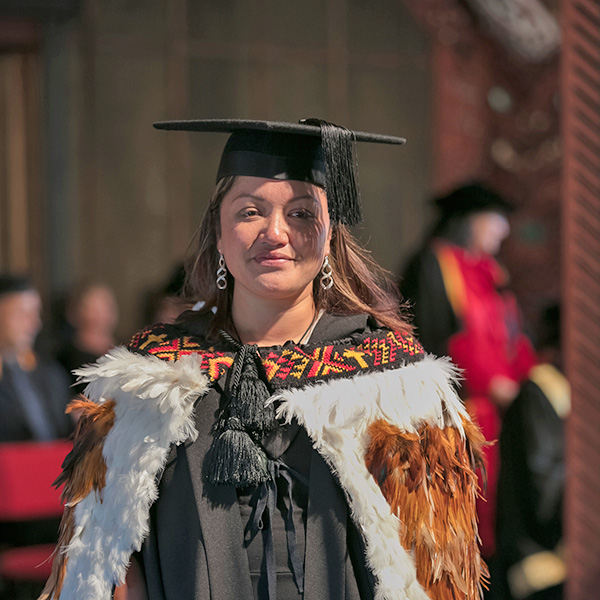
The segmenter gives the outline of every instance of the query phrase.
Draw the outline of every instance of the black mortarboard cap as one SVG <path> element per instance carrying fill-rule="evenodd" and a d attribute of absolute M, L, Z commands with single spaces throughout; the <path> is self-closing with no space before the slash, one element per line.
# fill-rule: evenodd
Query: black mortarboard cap
<path fill-rule="evenodd" d="M 28 277 L 24 275 L 7 273 L 0 273 L 0 296 L 6 294 L 11 293 L 29 291 L 35 288 Z"/>
<path fill-rule="evenodd" d="M 170 130 L 231 133 L 223 152 L 216 180 L 229 175 L 243 175 L 276 179 L 305 181 L 321 186 L 326 190 L 330 217 L 333 222 L 353 225 L 363 220 L 356 175 L 356 163 L 354 155 L 354 142 L 368 142 L 392 144 L 404 144 L 405 138 L 349 130 L 327 122 L 315 119 L 305 119 L 297 123 L 246 120 L 236 120 L 207 119 L 205 120 L 171 121 L 154 123 L 154 128 Z"/>
<path fill-rule="evenodd" d="M 478 181 L 475 181 L 461 186 L 443 196 L 437 198 L 433 201 L 441 212 L 443 217 L 461 216 L 476 212 L 494 210 L 507 213 L 514 210 L 514 205 L 509 202 L 505 199 L 497 192 L 490 187 Z"/>

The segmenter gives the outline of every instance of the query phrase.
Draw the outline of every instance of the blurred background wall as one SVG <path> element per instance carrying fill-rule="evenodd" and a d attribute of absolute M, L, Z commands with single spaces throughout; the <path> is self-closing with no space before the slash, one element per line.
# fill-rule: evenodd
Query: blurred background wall
<path fill-rule="evenodd" d="M 183 256 L 210 195 L 225 136 L 218 134 L 189 135 L 158 132 L 152 128 L 153 121 L 178 118 L 227 117 L 287 120 L 316 116 L 356 128 L 404 135 L 410 140 L 408 148 L 359 147 L 360 179 L 366 212 L 366 226 L 360 233 L 380 260 L 394 270 L 405 252 L 418 241 L 427 215 L 420 209 L 430 184 L 431 78 L 427 37 L 401 2 L 387 0 L 370 9 L 369 3 L 314 0 L 308 2 L 163 0 L 72 3 L 73 13 L 47 16 L 32 11 L 39 27 L 36 46 L 7 53 L 17 60 L 34 60 L 37 79 L 30 119 L 36 122 L 27 169 L 36 174 L 37 188 L 20 191 L 32 207 L 21 227 L 25 235 L 13 233 L 2 256 L 3 266 L 32 267 L 49 293 L 56 294 L 80 277 L 93 277 L 108 282 L 117 292 L 122 309 L 121 329 L 126 336 L 142 324 L 138 313 L 143 291 L 165 279 L 175 263 Z M 40 237 L 44 238 L 25 258 L 18 245 Z M 43 224 L 35 221 L 41 211 Z"/>
<path fill-rule="evenodd" d="M 126 337 L 143 323 L 139 308 L 145 291 L 167 277 L 174 263 L 182 258 L 209 197 L 224 135 L 161 133 L 151 127 L 153 121 L 178 118 L 233 117 L 290 120 L 313 115 L 353 128 L 402 135 L 409 139 L 405 148 L 359 146 L 360 182 L 367 218 L 358 233 L 385 268 L 398 271 L 431 223 L 430 197 L 466 179 L 480 176 L 496 186 L 520 207 L 513 221 L 514 235 L 503 252 L 528 321 L 534 321 L 540 306 L 559 293 L 559 229 L 558 56 L 556 45 L 539 52 L 539 30 L 504 30 L 486 20 L 485 2 L 449 0 L 310 0 L 303 2 L 268 0 L 52 0 L 2 1 L 1 130 L 6 143 L 2 164 L 0 260 L 3 268 L 30 269 L 48 296 L 55 297 L 81 278 L 104 280 L 116 290 L 122 313 L 120 335 Z M 551 24 L 555 22 L 555 2 L 538 5 Z"/>

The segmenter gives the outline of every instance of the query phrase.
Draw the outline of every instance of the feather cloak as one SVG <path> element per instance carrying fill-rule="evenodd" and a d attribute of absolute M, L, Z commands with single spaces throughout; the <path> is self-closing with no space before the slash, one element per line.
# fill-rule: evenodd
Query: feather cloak
<path fill-rule="evenodd" d="M 480 598 L 487 571 L 479 556 L 475 503 L 478 492 L 475 471 L 480 461 L 483 440 L 455 393 L 456 372 L 448 360 L 427 356 L 416 362 L 297 387 L 277 388 L 269 401 L 277 404 L 277 417 L 288 422 L 295 418 L 306 430 L 316 450 L 322 455 L 345 493 L 353 519 L 364 540 L 366 562 L 375 577 L 375 600 L 451 600 Z M 78 370 L 88 398 L 72 405 L 80 414 L 74 448 L 65 461 L 59 483 L 65 483 L 63 494 L 66 506 L 52 573 L 40 600 L 110 600 L 114 585 L 123 582 L 132 553 L 139 550 L 148 532 L 149 510 L 157 495 L 157 484 L 171 445 L 194 439 L 193 406 L 208 391 L 212 377 L 200 368 L 203 356 L 198 349 L 170 362 L 117 347 L 93 365 Z"/>

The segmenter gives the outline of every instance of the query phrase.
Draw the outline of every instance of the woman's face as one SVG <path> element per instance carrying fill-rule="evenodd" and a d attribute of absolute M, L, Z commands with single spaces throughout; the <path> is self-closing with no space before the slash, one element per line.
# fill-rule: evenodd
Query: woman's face
<path fill-rule="evenodd" d="M 469 219 L 470 233 L 470 249 L 477 254 L 495 255 L 499 252 L 502 241 L 509 235 L 510 231 L 509 223 L 507 218 L 504 214 L 494 211 L 483 211 L 472 214 Z"/>
<path fill-rule="evenodd" d="M 227 268 L 235 280 L 235 295 L 242 294 L 265 299 L 297 299 L 311 293 L 313 280 L 320 271 L 325 255 L 329 253 L 330 234 L 330 224 L 325 193 L 320 187 L 304 182 L 274 180 L 240 175 L 223 199 L 220 212 L 220 230 L 217 247 L 224 256 Z"/>

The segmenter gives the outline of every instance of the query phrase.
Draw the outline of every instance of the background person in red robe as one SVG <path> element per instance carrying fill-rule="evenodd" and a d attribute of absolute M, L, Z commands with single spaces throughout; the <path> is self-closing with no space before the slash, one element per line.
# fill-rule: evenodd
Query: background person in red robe
<path fill-rule="evenodd" d="M 447 354 L 463 371 L 463 397 L 469 410 L 480 426 L 488 442 L 499 439 L 502 414 L 518 394 L 520 386 L 535 363 L 535 355 L 529 339 L 524 335 L 515 298 L 506 288 L 509 276 L 494 258 L 510 231 L 507 214 L 513 207 L 493 190 L 477 182 L 460 187 L 435 201 L 441 215 L 423 249 L 411 259 L 400 283 L 403 296 L 411 303 L 418 334 L 426 350 L 439 354 Z M 483 557 L 492 563 L 495 552 L 494 528 L 495 524 L 497 479 L 499 467 L 499 448 L 497 443 L 486 447 L 487 469 L 487 484 L 485 488 L 485 499 L 478 502 Z"/>

